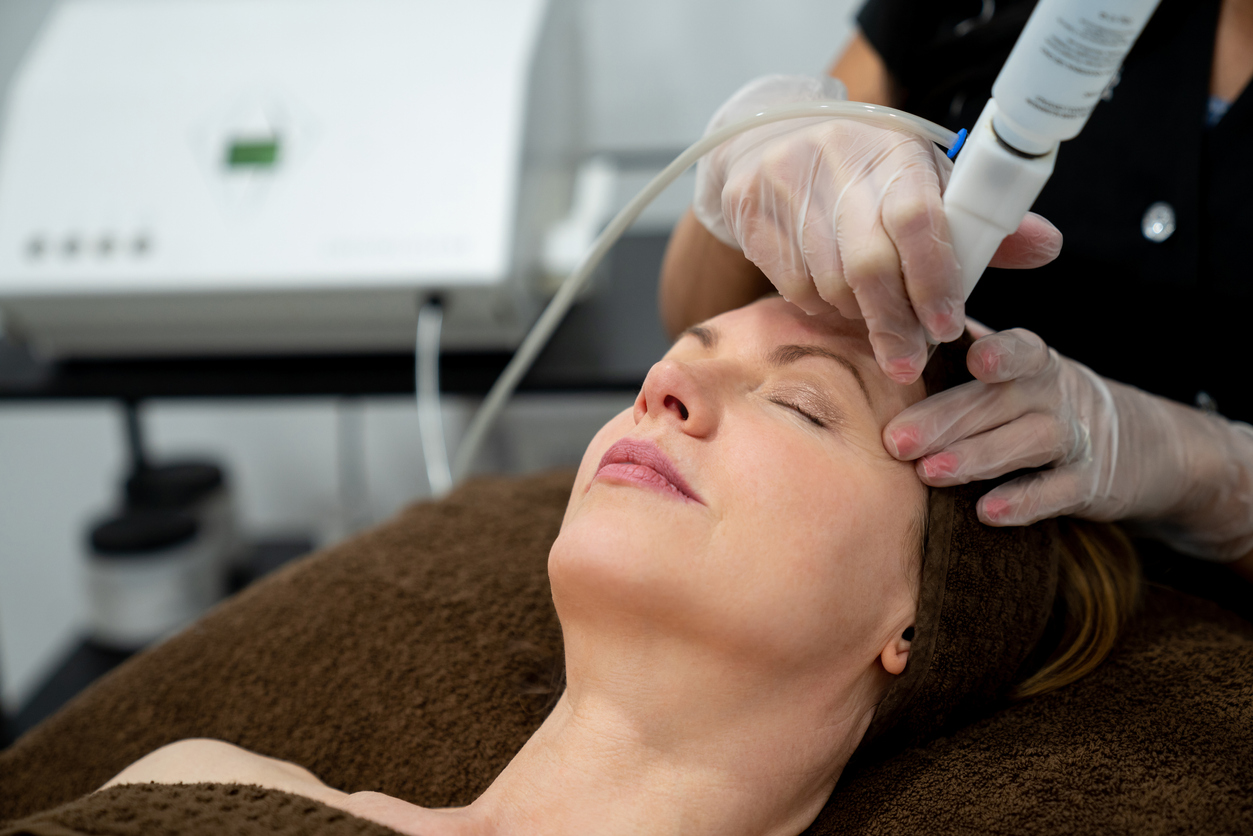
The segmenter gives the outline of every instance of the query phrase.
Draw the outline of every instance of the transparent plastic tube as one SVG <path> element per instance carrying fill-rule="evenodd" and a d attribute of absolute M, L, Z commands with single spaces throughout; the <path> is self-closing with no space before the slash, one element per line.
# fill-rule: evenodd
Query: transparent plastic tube
<path fill-rule="evenodd" d="M 724 127 L 702 138 L 684 151 L 669 164 L 614 217 L 600 234 L 579 264 L 563 282 L 491 389 L 469 425 L 455 456 L 453 479 L 459 482 L 467 475 L 486 437 L 513 393 L 576 299 L 595 269 L 611 248 L 652 201 L 702 156 L 733 137 L 760 126 L 790 119 L 822 117 L 831 118 L 851 118 L 913 133 L 948 149 L 958 142 L 957 134 L 937 124 L 894 108 L 864 103 L 840 101 L 816 101 L 767 108 L 748 118 Z"/>
<path fill-rule="evenodd" d="M 443 315 L 441 303 L 428 301 L 419 309 L 416 332 L 415 353 L 415 387 L 420 437 L 431 495 L 438 499 L 447 494 L 453 485 L 443 429 L 441 400 L 439 392 L 439 354 Z"/>

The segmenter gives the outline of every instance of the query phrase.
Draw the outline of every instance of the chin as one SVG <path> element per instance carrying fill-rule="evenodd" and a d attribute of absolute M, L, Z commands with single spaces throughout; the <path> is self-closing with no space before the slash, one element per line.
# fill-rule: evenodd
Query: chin
<path fill-rule="evenodd" d="M 570 509 L 549 555 L 548 569 L 557 611 L 564 616 L 575 607 L 600 615 L 619 615 L 633 618 L 652 617 L 684 605 L 684 561 L 707 550 L 707 523 L 694 515 L 684 504 L 644 489 L 595 483 Z M 576 485 L 576 493 L 582 491 L 584 486 Z"/>

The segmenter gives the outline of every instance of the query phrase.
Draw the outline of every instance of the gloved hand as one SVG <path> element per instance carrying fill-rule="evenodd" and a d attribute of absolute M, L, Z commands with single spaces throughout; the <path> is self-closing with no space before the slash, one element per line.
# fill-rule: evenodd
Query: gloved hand
<path fill-rule="evenodd" d="M 721 242 L 744 251 L 786 299 L 812 314 L 838 309 L 845 318 L 865 318 L 878 363 L 890 377 L 906 383 L 916 379 L 926 363 L 926 334 L 941 342 L 957 338 L 963 329 L 964 297 L 941 198 L 952 165 L 941 149 L 916 135 L 850 119 L 795 119 L 756 128 L 722 144 L 698 163 L 693 213 Z M 767 106 L 795 102 L 846 98 L 843 85 L 835 79 L 798 76 L 770 76 L 748 83 L 716 112 L 705 133 L 747 117 Z M 1061 248 L 1061 233 L 1041 217 L 1029 214 L 1018 231 L 1004 242 L 992 264 L 1001 267 L 1035 267 L 1053 260 Z"/>
<path fill-rule="evenodd" d="M 1050 516 L 1073 515 L 1097 521 L 1135 520 L 1180 551 L 1225 563 L 1253 551 L 1253 429 L 1103 378 L 1086 367 L 1051 350 L 1033 332 L 1018 329 L 982 336 L 968 350 L 967 365 L 976 380 L 938 393 L 901 412 L 883 430 L 884 447 L 899 460 L 915 460 L 919 477 L 930 486 L 948 486 L 992 478 L 1023 468 L 1049 467 L 999 485 L 977 503 L 979 518 L 988 525 L 1025 525 Z"/>

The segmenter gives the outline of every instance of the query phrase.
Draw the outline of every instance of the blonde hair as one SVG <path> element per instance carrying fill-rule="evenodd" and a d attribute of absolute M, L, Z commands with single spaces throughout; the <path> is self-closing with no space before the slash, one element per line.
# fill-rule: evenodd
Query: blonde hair
<path fill-rule="evenodd" d="M 1070 684 L 1096 669 L 1111 652 L 1122 630 L 1139 606 L 1143 581 L 1140 565 L 1134 547 L 1124 533 L 1115 525 L 1066 518 L 1058 520 L 1061 548 L 1058 585 L 1050 631 L 1060 631 L 1061 637 L 1051 656 L 1036 670 L 1017 686 L 1013 694 L 1015 698 L 1038 696 Z"/>

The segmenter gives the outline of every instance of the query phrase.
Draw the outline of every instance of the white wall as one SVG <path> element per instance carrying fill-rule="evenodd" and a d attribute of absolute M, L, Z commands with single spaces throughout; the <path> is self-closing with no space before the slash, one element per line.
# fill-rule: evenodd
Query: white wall
<path fill-rule="evenodd" d="M 696 140 L 716 106 L 748 79 L 767 73 L 817 73 L 823 71 L 851 34 L 852 17 L 862 0 L 574 0 L 581 5 L 587 75 L 587 135 L 595 149 L 627 152 L 676 149 Z M 5 86 L 28 42 L 57 0 L 0 0 L 0 87 Z"/>
<path fill-rule="evenodd" d="M 861 0 L 583 0 L 588 84 L 589 139 L 595 148 L 612 151 L 679 150 L 698 138 L 716 107 L 747 80 L 768 73 L 821 73 L 842 48 L 851 33 L 852 18 Z"/>
<path fill-rule="evenodd" d="M 716 106 L 747 79 L 768 72 L 820 72 L 847 38 L 854 1 L 836 0 L 583 0 L 589 96 L 587 133 L 595 149 L 659 157 L 693 142 Z M 0 404 L 0 672 L 4 703 L 12 710 L 75 639 L 84 621 L 85 603 L 80 584 L 81 543 L 88 520 L 108 508 L 124 465 L 119 409 L 110 404 Z M 413 412 L 407 399 L 370 399 L 346 408 L 326 399 L 270 401 L 156 402 L 145 410 L 153 449 L 160 455 L 206 454 L 223 462 L 231 473 L 245 527 L 254 534 L 312 530 L 325 540 L 341 535 L 349 524 L 341 500 L 340 428 L 364 425 L 365 498 L 351 496 L 368 519 L 381 519 L 426 490 Z M 576 399 L 525 399 L 512 410 L 497 450 L 500 464 L 516 471 L 575 460 L 594 429 L 631 399 L 617 396 Z M 21 54 L 55 0 L 0 0 L 0 90 L 6 87 Z M 451 406 L 447 423 L 456 431 L 470 406 L 462 401 Z"/>
<path fill-rule="evenodd" d="M 109 494 L 122 457 L 114 408 L 104 403 L 55 407 L 19 404 L 0 406 L 0 646 L 5 704 L 11 710 L 76 636 L 85 611 L 80 569 L 81 539 L 89 514 L 97 512 Z"/>

